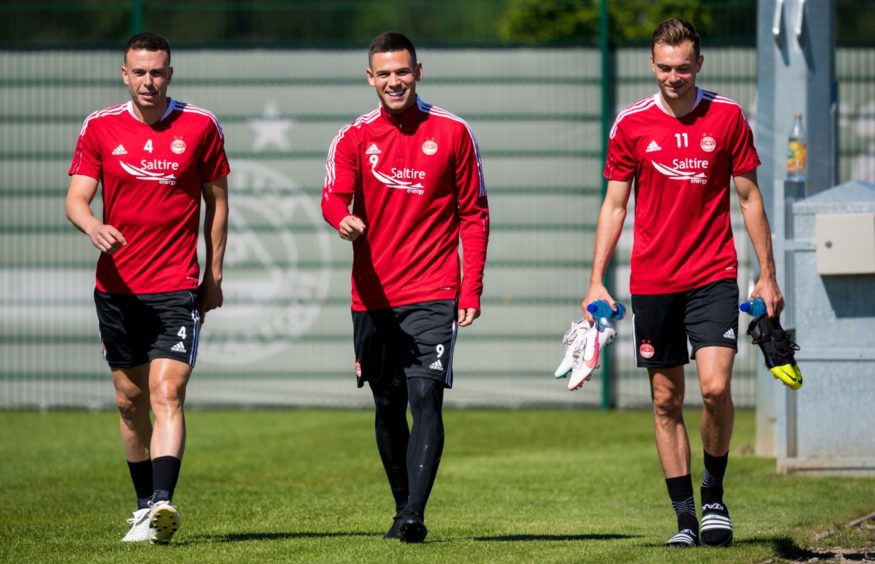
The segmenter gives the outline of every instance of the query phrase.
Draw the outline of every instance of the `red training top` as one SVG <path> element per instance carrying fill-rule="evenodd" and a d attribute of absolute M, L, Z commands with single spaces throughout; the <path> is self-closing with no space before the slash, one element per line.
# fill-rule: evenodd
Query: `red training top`
<path fill-rule="evenodd" d="M 366 224 L 365 233 L 353 242 L 352 309 L 358 311 L 386 308 L 439 299 L 459 299 L 458 308 L 479 308 L 489 229 L 488 204 L 477 141 L 465 122 L 453 114 L 424 103 L 417 97 L 417 104 L 397 117 L 380 108 L 362 116 L 339 131 L 329 149 L 322 203 L 323 216 L 335 229 L 349 213 L 349 204 L 353 204 L 352 212 Z M 460 273 L 459 238 L 463 248 L 463 267 Z"/>
<path fill-rule="evenodd" d="M 135 118 L 129 102 L 95 112 L 85 118 L 68 174 L 89 176 L 100 181 L 103 187 L 103 222 L 118 229 L 128 243 L 112 255 L 102 253 L 97 264 L 97 289 L 102 292 L 143 294 L 196 289 L 199 282 L 197 251 L 202 185 L 229 175 L 230 169 L 225 153 L 222 129 L 216 117 L 206 110 L 170 99 L 166 112 L 158 122 L 148 125 Z"/>
<path fill-rule="evenodd" d="M 731 177 L 753 170 L 761 164 L 753 144 L 752 132 L 739 105 L 730 99 L 699 89 L 696 104 L 688 114 L 680 118 L 669 115 L 660 107 L 659 93 L 631 105 L 619 114 L 611 131 L 604 176 L 609 180 L 635 181 L 635 210 L 633 250 L 631 260 L 630 290 L 632 294 L 662 294 L 686 291 L 718 280 L 737 277 L 737 261 L 730 218 L 729 182 Z"/>

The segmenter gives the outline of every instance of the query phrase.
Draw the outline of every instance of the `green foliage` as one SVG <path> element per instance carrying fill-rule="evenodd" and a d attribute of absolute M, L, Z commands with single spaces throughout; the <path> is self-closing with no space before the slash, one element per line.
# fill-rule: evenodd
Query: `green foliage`
<path fill-rule="evenodd" d="M 509 7 L 501 23 L 501 31 L 503 39 L 528 44 L 543 44 L 568 42 L 595 41 L 598 35 L 599 15 L 599 0 L 510 0 Z M 623 0 L 608 3 L 611 25 L 610 35 L 614 42 L 648 42 L 656 24 L 670 17 L 679 17 L 692 20 L 701 33 L 710 32 L 712 25 L 712 12 L 704 6 L 702 0 Z"/>
<path fill-rule="evenodd" d="M 142 2 L 142 19 L 144 28 L 167 36 L 175 47 L 208 45 L 214 47 L 257 46 L 287 46 L 308 47 L 365 46 L 376 35 L 389 29 L 408 33 L 419 45 L 494 45 L 500 42 L 497 25 L 507 0 L 447 0 L 439 3 L 426 0 L 303 0 L 292 2 L 277 0 L 248 0 L 244 2 L 204 0 L 190 0 L 185 2 Z M 134 30 L 136 0 L 37 0 L 30 3 L 0 3 L 0 14 L 7 22 L 6 33 L 0 40 L 0 46 L 53 45 L 120 45 Z"/>
<path fill-rule="evenodd" d="M 175 3 L 138 0 L 23 0 L 0 3 L 0 15 L 6 24 L 0 43 L 0 48 L 36 46 L 118 46 L 132 33 L 135 6 L 142 5 L 144 28 L 167 35 L 176 46 L 234 47 L 239 46 L 360 47 L 380 32 L 391 29 L 409 33 L 418 44 L 432 46 L 593 44 L 597 38 L 599 0 L 342 0 L 246 0 L 189 0 Z M 758 0 L 608 0 L 611 20 L 611 38 L 614 45 L 646 44 L 656 23 L 670 16 L 690 19 L 707 39 L 707 44 L 755 45 Z M 852 0 L 836 0 L 836 38 L 839 45 L 872 45 L 875 20 L 875 3 Z"/>
<path fill-rule="evenodd" d="M 501 36 L 510 41 L 533 45 L 596 39 L 598 31 L 599 13 L 598 0 L 510 0 L 508 9 L 500 23 Z"/>
<path fill-rule="evenodd" d="M 836 40 L 838 44 L 848 46 L 863 46 L 872 47 L 875 36 L 872 32 L 875 27 L 875 2 L 868 0 L 861 2 L 857 0 L 836 0 Z"/>
<path fill-rule="evenodd" d="M 712 12 L 706 4 L 698 0 L 623 0 L 623 2 L 611 2 L 612 35 L 624 39 L 648 43 L 655 27 L 664 20 L 673 17 L 683 18 L 692 22 L 701 35 L 708 36 L 712 34 Z"/>
<path fill-rule="evenodd" d="M 776 475 L 775 460 L 748 456 L 754 435 L 754 413 L 739 411 L 726 485 L 727 498 L 737 530 L 733 548 L 671 551 L 661 545 L 676 526 L 653 445 L 651 413 L 643 411 L 451 410 L 445 414 L 447 445 L 426 518 L 431 533 L 423 546 L 409 546 L 381 539 L 395 510 L 374 444 L 372 411 L 296 410 L 292 411 L 189 411 L 188 447 L 175 499 L 184 517 L 183 527 L 169 547 L 121 544 L 134 499 L 118 436 L 117 415 L 107 412 L 0 412 L 0 491 L 6 493 L 0 515 L 0 561 L 7 562 L 435 562 L 754 562 L 807 559 L 816 535 L 874 510 L 875 479 Z M 689 412 L 686 419 L 691 432 L 694 482 L 702 479 L 701 447 L 696 435 L 698 412 Z M 872 542 L 861 535 L 838 536 L 847 548 Z"/>
<path fill-rule="evenodd" d="M 109 40 L 120 49 L 130 35 L 131 23 L 130 0 L 117 0 L 111 3 L 104 0 L 80 0 L 73 2 L 67 0 L 43 0 L 36 2 L 0 3 L 0 17 L 4 21 L 3 33 L 0 37 L 0 45 L 10 46 L 49 45 L 67 45 L 76 44 L 86 46 L 104 44 Z"/>

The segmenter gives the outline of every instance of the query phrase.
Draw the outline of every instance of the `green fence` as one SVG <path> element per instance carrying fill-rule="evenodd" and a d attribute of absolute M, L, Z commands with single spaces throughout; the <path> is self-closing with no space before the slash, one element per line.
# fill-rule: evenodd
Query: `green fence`
<path fill-rule="evenodd" d="M 540 10 L 551 1 L 471 0 L 464 2 L 327 1 L 222 3 L 83 0 L 75 3 L 60 1 L 0 4 L 5 33 L 0 40 L 0 307 L 0 406 L 10 408 L 52 406 L 105 407 L 113 403 L 106 367 L 100 359 L 92 295 L 96 250 L 63 218 L 66 172 L 81 122 L 90 112 L 128 99 L 119 77 L 120 45 L 133 30 L 151 29 L 172 39 L 175 74 L 171 95 L 213 110 L 223 123 L 233 172 L 230 179 L 232 211 L 225 285 L 226 306 L 209 318 L 189 399 L 200 405 L 369 405 L 368 395 L 354 388 L 349 299 L 350 248 L 321 221 L 319 198 L 328 144 L 339 128 L 377 104 L 364 79 L 365 45 L 374 34 L 389 28 L 406 31 L 418 42 L 426 76 L 419 89 L 424 99 L 466 118 L 479 138 L 492 209 L 492 232 L 481 320 L 460 334 L 455 362 L 456 390 L 447 396 L 450 404 L 597 406 L 612 397 L 620 408 L 650 403 L 646 374 L 632 366 L 631 319 L 621 322 L 612 357 L 613 385 L 605 396 L 601 374 L 574 394 L 550 376 L 561 355 L 560 336 L 576 316 L 587 284 L 601 184 L 603 126 L 615 110 L 656 91 L 641 39 L 668 7 L 694 19 L 705 37 L 705 66 L 699 84 L 740 101 L 756 130 L 755 0 L 681 2 L 610 1 L 610 59 L 595 48 L 599 2 L 561 2 L 561 11 Z M 875 53 L 868 31 L 875 22 L 875 4 L 837 0 L 839 84 L 840 180 L 875 180 Z M 733 388 L 737 405 L 754 405 L 757 353 L 741 338 Z M 628 303 L 628 264 L 631 242 L 632 209 L 615 260 L 616 297 Z M 742 293 L 749 284 L 752 256 L 738 211 L 733 204 Z M 602 64 L 608 61 L 616 108 L 603 112 Z M 520 48 L 524 43 L 551 44 L 553 48 Z M 570 14 L 576 19 L 570 27 L 557 22 Z M 688 386 L 697 389 L 691 368 Z"/>
<path fill-rule="evenodd" d="M 291 0 L 185 0 L 173 2 L 162 0 L 13 0 L 0 3 L 0 17 L 3 23 L 0 49 L 92 47 L 115 48 L 133 33 L 148 30 L 169 36 L 177 47 L 229 48 L 233 47 L 359 48 L 380 32 L 391 29 L 408 33 L 421 46 L 435 47 L 596 46 L 600 28 L 608 28 L 611 45 L 621 47 L 645 45 L 655 24 L 668 16 L 685 17 L 696 23 L 708 46 L 755 46 L 758 0 L 442 0 Z M 854 0 L 828 0 L 835 7 L 839 47 L 873 46 L 875 22 L 875 2 Z M 600 24 L 599 12 L 603 8 L 609 16 L 607 27 Z"/>
<path fill-rule="evenodd" d="M 378 103 L 364 79 L 366 55 L 360 51 L 245 50 L 240 51 L 184 50 L 174 53 L 175 78 L 170 94 L 210 109 L 222 119 L 231 166 L 232 217 L 225 282 L 226 304 L 206 325 L 190 402 L 207 405 L 366 405 L 370 400 L 353 386 L 349 285 L 351 250 L 322 221 L 318 203 L 327 148 L 336 130 Z M 561 355 L 560 336 L 578 314 L 590 264 L 601 181 L 599 52 L 592 49 L 421 50 L 426 75 L 419 88 L 424 99 L 467 118 L 480 141 L 493 218 L 482 319 L 461 333 L 456 354 L 456 390 L 447 399 L 459 405 L 551 405 L 596 406 L 601 402 L 600 375 L 575 394 L 550 376 Z M 0 52 L 4 96 L 0 102 L 0 278 L 3 288 L 0 337 L 0 406 L 108 406 L 113 401 L 107 370 L 100 358 L 91 296 L 96 250 L 63 218 L 66 173 L 81 120 L 93 110 L 125 100 L 117 52 Z M 709 49 L 702 84 L 739 100 L 753 117 L 755 52 L 750 49 Z M 618 406 L 643 405 L 650 401 L 645 374 L 632 366 L 631 320 L 619 323 L 620 339 L 613 345 Z M 625 105 L 655 91 L 643 50 L 630 49 L 617 52 L 618 104 Z M 737 404 L 753 405 L 756 357 L 742 341 L 734 389 Z M 631 247 L 631 216 L 617 251 L 618 296 L 627 303 L 628 259 Z M 748 283 L 750 258 L 741 221 L 736 213 L 742 289 Z M 867 95 L 854 94 L 860 113 L 875 96 L 871 83 Z M 856 153 L 843 156 L 843 162 L 862 158 Z"/>
<path fill-rule="evenodd" d="M 38 0 L 34 2 L 16 1 L 0 3 L 0 16 L 5 23 L 0 48 L 71 46 L 115 47 L 136 31 L 150 30 L 171 37 L 176 47 L 251 47 L 358 48 L 379 33 L 391 28 L 411 35 L 420 47 L 491 47 L 564 45 L 595 46 L 599 31 L 599 12 L 602 7 L 609 13 L 612 44 L 620 46 L 646 42 L 654 25 L 665 17 L 678 16 L 693 19 L 712 45 L 753 45 L 757 0 L 445 0 L 441 2 L 426 0 L 249 0 L 245 2 L 221 0 L 186 0 L 175 2 L 152 0 Z M 854 22 L 863 9 L 855 5 Z"/>

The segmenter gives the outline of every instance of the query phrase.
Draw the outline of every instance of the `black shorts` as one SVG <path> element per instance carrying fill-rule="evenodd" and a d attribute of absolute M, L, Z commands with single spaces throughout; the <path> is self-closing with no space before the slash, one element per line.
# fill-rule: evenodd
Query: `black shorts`
<path fill-rule="evenodd" d="M 379 386 L 401 386 L 406 378 L 423 377 L 441 381 L 447 389 L 452 387 L 452 362 L 456 331 L 457 306 L 455 300 L 438 300 L 378 310 L 352 312 L 354 330 L 355 370 L 358 386 L 362 387 L 366 381 Z"/>
<path fill-rule="evenodd" d="M 737 350 L 738 316 L 738 287 L 736 279 L 726 279 L 684 292 L 656 295 L 632 295 L 631 301 L 633 313 L 634 343 L 638 367 L 669 368 L 689 363 L 687 339 L 689 339 L 693 359 L 698 349 L 708 346 L 718 346 Z"/>
<path fill-rule="evenodd" d="M 95 300 L 104 359 L 111 368 L 127 368 L 142 365 L 156 358 L 167 358 L 181 361 L 193 367 L 196 360 L 200 328 L 200 318 L 196 293 L 188 290 L 151 294 L 110 294 L 95 290 Z"/>

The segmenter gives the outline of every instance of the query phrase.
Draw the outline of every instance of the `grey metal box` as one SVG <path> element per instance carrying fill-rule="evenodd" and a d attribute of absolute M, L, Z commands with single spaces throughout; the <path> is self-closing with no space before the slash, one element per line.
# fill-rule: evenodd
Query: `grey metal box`
<path fill-rule="evenodd" d="M 785 389 L 775 397 L 776 450 L 779 470 L 786 472 L 808 472 L 816 474 L 875 475 L 875 384 L 875 274 L 848 274 L 849 269 L 859 273 L 866 244 L 871 262 L 875 209 L 875 183 L 853 181 L 824 191 L 793 204 L 794 240 L 786 242 L 794 254 L 790 262 L 795 297 L 787 306 L 793 309 L 797 341 L 802 348 L 794 354 L 806 381 L 798 392 Z M 823 275 L 820 263 L 827 239 L 833 242 L 833 250 L 842 251 L 842 257 L 858 264 L 840 263 L 838 270 L 846 276 Z"/>
<path fill-rule="evenodd" d="M 815 220 L 816 242 L 816 265 L 817 273 L 823 275 L 842 275 L 875 273 L 875 213 L 851 213 L 847 214 L 816 214 Z"/>

